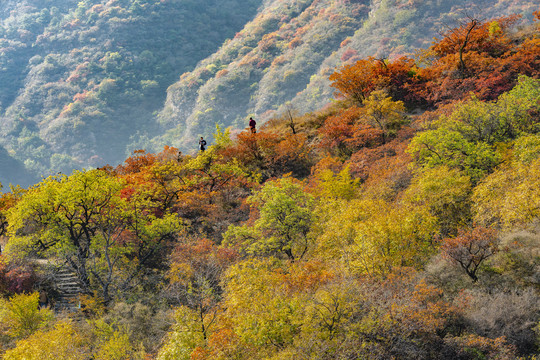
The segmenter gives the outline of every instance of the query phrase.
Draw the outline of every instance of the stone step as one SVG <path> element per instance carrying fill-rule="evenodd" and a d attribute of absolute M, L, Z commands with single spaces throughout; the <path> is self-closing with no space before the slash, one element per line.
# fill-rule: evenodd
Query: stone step
<path fill-rule="evenodd" d="M 70 280 L 77 280 L 77 276 L 69 275 L 71 276 L 55 276 L 55 279 L 59 281 Z"/>
<path fill-rule="evenodd" d="M 78 307 L 78 302 L 74 297 L 73 299 L 71 299 L 74 301 L 62 300 L 58 302 L 57 301 L 57 305 L 59 305 L 63 307 Z"/>
<path fill-rule="evenodd" d="M 55 275 L 58 276 L 76 276 L 76 272 L 70 269 L 64 268 L 55 271 Z"/>
<path fill-rule="evenodd" d="M 78 308 L 79 306 L 79 301 L 77 296 L 73 296 L 71 297 L 62 297 L 55 303 L 56 307 L 61 307 Z"/>
<path fill-rule="evenodd" d="M 71 291 L 63 291 L 60 293 L 60 297 L 65 296 L 70 296 L 70 297 L 79 295 L 80 293 L 80 291 L 73 290 Z"/>
<path fill-rule="evenodd" d="M 80 311 L 80 310 L 77 306 L 63 305 L 59 305 L 61 306 L 56 306 L 55 310 L 56 309 L 58 311 L 68 311 L 72 313 L 75 313 Z"/>
<path fill-rule="evenodd" d="M 72 275 L 73 273 L 72 271 L 63 269 L 58 271 L 57 270 L 56 275 Z"/>
<path fill-rule="evenodd" d="M 57 283 L 57 287 L 62 288 L 76 288 L 80 289 L 81 288 L 79 284 L 75 282 L 71 282 L 69 283 Z"/>
<path fill-rule="evenodd" d="M 57 286 L 73 286 L 80 287 L 80 284 L 78 282 L 70 281 L 68 282 L 56 282 Z"/>
<path fill-rule="evenodd" d="M 57 304 L 62 304 L 65 306 L 74 306 L 79 303 L 78 297 L 74 297 L 68 298 L 70 297 L 64 297 L 66 298 L 62 298 L 57 301 Z"/>
<path fill-rule="evenodd" d="M 64 280 L 57 280 L 56 283 L 59 284 L 74 284 L 79 285 L 79 281 L 78 283 L 77 279 L 66 279 Z"/>
<path fill-rule="evenodd" d="M 60 288 L 60 287 L 56 289 L 61 293 L 65 292 L 67 293 L 72 292 L 70 293 L 77 292 L 81 292 L 81 291 L 80 287 L 64 287 Z"/>
<path fill-rule="evenodd" d="M 59 308 L 78 308 L 78 302 L 60 301 L 56 303 L 56 307 Z"/>
<path fill-rule="evenodd" d="M 80 289 L 81 288 L 79 284 L 67 283 L 58 283 L 56 284 L 58 288 L 76 288 Z"/>
<path fill-rule="evenodd" d="M 69 292 L 71 293 L 64 292 L 66 293 L 62 293 L 59 297 L 60 298 L 69 298 L 67 297 L 72 298 L 76 297 L 81 293 L 77 292 Z"/>
<path fill-rule="evenodd" d="M 58 283 L 78 283 L 78 279 L 76 278 L 66 278 L 64 279 L 55 279 L 55 282 Z"/>
<path fill-rule="evenodd" d="M 70 300 L 78 298 L 79 293 L 73 293 L 71 294 L 64 294 L 58 297 L 60 300 L 64 300 L 66 299 Z"/>
<path fill-rule="evenodd" d="M 60 281 L 76 281 L 78 278 L 75 276 L 71 276 L 69 277 L 55 277 L 55 280 Z"/>

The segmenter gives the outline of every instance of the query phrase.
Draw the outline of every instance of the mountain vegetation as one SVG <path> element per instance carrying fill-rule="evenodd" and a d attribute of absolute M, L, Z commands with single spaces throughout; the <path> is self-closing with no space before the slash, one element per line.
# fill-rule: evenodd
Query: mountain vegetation
<path fill-rule="evenodd" d="M 212 144 L 204 151 L 188 155 L 169 145 L 155 153 L 137 150 L 120 165 L 53 175 L 28 188 L 15 187 L 0 197 L 0 234 L 3 252 L 0 257 L 0 350 L 4 359 L 285 359 L 537 359 L 540 353 L 540 115 L 540 11 L 536 11 L 534 24 L 516 30 L 520 18 L 514 15 L 484 20 L 469 18 L 456 28 L 450 28 L 415 57 L 388 59 L 365 57 L 339 67 L 327 77 L 336 95 L 335 101 L 311 113 L 276 116 L 254 131 L 235 132 L 216 126 Z M 59 312 L 56 273 L 65 268 L 77 276 L 81 291 L 74 307 Z"/>
<path fill-rule="evenodd" d="M 523 19 L 531 20 L 531 13 L 538 8 L 532 1 L 502 1 L 494 5 L 492 1 L 415 1 L 393 0 L 367 1 L 294 1 L 274 0 L 261 10 L 256 18 L 232 39 L 227 41 L 217 52 L 200 63 L 193 71 L 183 74 L 180 81 L 169 87 L 167 101 L 158 119 L 168 134 L 154 140 L 156 150 L 169 143 L 184 149 L 193 147 L 193 139 L 200 135 L 210 134 L 216 124 L 242 129 L 247 125 L 246 119 L 255 115 L 263 121 L 288 111 L 302 113 L 318 110 L 332 99 L 334 91 L 328 78 L 336 67 L 371 56 L 382 59 L 395 59 L 405 55 L 412 56 L 419 48 L 428 48 L 434 36 L 462 21 L 469 14 L 485 19 L 518 13 L 524 15 Z"/>
<path fill-rule="evenodd" d="M 369 57 L 392 60 L 428 47 L 442 29 L 454 27 L 468 15 L 484 19 L 516 13 L 522 15 L 521 24 L 530 24 L 537 2 L 530 0 L 473 1 L 393 0 L 354 1 L 306 0 L 198 0 L 5 0 L 0 5 L 0 145 L 7 150 L 6 161 L 25 167 L 20 172 L 0 170 L 0 181 L 27 186 L 46 176 L 60 172 L 70 174 L 73 169 L 93 168 L 120 162 L 134 150 L 143 149 L 157 153 L 165 145 L 174 146 L 185 152 L 193 150 L 200 135 L 210 138 L 216 124 L 238 130 L 244 128 L 247 118 L 253 116 L 261 123 L 285 113 L 298 114 L 318 110 L 333 98 L 333 90 L 329 77 L 336 67 Z"/>
<path fill-rule="evenodd" d="M 4 170 L 0 174 L 0 183 L 8 184 L 12 183 L 15 184 L 19 184 L 22 186 L 29 186 L 38 182 L 36 176 L 26 169 L 23 163 L 13 158 L 8 152 L 5 148 L 0 146 L 0 168 Z"/>
<path fill-rule="evenodd" d="M 180 74 L 193 68 L 197 63 L 215 51 L 226 38 L 234 36 L 255 14 L 260 4 L 258 0 L 204 1 L 179 0 L 169 1 L 143 0 L 76 0 L 48 1 L 44 0 L 2 1 L 0 5 L 1 22 L 0 27 L 0 118 L 2 143 L 12 157 L 23 163 L 28 170 L 39 176 L 60 171 L 70 174 L 73 168 L 102 166 L 108 162 L 117 163 L 126 156 L 126 147 L 140 135 L 155 136 L 157 129 L 151 113 L 160 109 L 165 99 L 165 91 Z"/>

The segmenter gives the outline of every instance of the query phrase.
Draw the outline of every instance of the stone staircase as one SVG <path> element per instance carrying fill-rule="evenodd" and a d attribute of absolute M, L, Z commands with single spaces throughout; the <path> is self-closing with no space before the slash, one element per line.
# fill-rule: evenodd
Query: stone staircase
<path fill-rule="evenodd" d="M 76 274 L 65 268 L 60 268 L 55 274 L 55 282 L 57 291 L 60 296 L 54 306 L 56 311 L 61 311 L 76 312 L 80 311 L 80 306 L 78 297 L 82 293 L 82 289 L 78 281 Z"/>

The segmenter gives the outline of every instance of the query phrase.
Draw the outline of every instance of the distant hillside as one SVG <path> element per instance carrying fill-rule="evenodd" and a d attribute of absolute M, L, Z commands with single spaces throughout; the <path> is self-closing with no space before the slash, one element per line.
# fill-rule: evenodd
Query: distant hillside
<path fill-rule="evenodd" d="M 328 78 L 337 66 L 370 56 L 392 58 L 410 54 L 419 48 L 427 48 L 438 34 L 471 16 L 483 19 L 512 14 L 521 14 L 530 17 L 537 6 L 535 1 L 504 0 L 500 2 L 460 0 L 453 1 L 393 0 L 358 0 L 354 1 L 308 0 L 275 0 L 267 3 L 258 16 L 231 40 L 227 41 L 218 52 L 202 62 L 194 71 L 182 75 L 181 80 L 169 88 L 166 105 L 160 116 L 161 125 L 174 128 L 156 144 L 155 151 L 166 142 L 182 147 L 193 148 L 193 139 L 200 135 L 211 134 L 216 124 L 244 128 L 250 115 L 254 115 L 263 120 L 287 109 L 302 113 L 315 110 L 332 100 L 333 94 Z"/>
<path fill-rule="evenodd" d="M 25 163 L 29 170 L 39 175 L 59 171 L 70 172 L 74 168 L 118 162 L 125 157 L 126 146 L 137 133 L 157 135 L 157 130 L 152 121 L 152 113 L 162 107 L 166 94 L 165 90 L 184 72 L 193 69 L 196 63 L 216 51 L 226 38 L 231 37 L 255 16 L 261 0 L 168 0 L 22 0 L 0 2 L 0 124 L 1 144 L 10 150 L 15 158 Z"/>
<path fill-rule="evenodd" d="M 38 179 L 27 171 L 24 165 L 20 162 L 10 156 L 6 150 L 6 149 L 0 146 L 0 184 L 2 184 L 4 191 L 9 191 L 9 187 L 10 183 L 14 184 L 18 184 L 24 187 L 29 186 L 38 181 Z"/>

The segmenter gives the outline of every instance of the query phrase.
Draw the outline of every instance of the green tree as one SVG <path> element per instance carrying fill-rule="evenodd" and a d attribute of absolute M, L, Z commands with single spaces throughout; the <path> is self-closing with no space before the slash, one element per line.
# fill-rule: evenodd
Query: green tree
<path fill-rule="evenodd" d="M 524 133 L 535 133 L 539 131 L 539 121 L 535 118 L 534 113 L 539 107 L 538 102 L 540 98 L 540 81 L 524 76 L 520 76 L 518 83 L 513 89 L 503 94 L 495 101 L 483 101 L 472 95 L 471 99 L 457 105 L 449 116 L 443 116 L 436 122 L 435 126 L 457 131 L 463 135 L 467 140 L 477 143 L 482 142 L 492 145 L 498 142 L 503 142 L 514 139 Z"/>
<path fill-rule="evenodd" d="M 29 190 L 9 215 L 10 223 L 9 230 L 12 238 L 7 247 L 8 254 L 12 256 L 34 252 L 52 251 L 64 255 L 69 263 L 77 273 L 79 279 L 84 286 L 89 287 L 90 283 L 87 264 L 92 252 L 97 226 L 96 220 L 110 206 L 118 201 L 121 184 L 101 171 L 96 170 L 86 172 L 78 171 L 69 177 L 64 175 L 48 178 Z"/>
<path fill-rule="evenodd" d="M 287 277 L 287 266 L 281 267 L 280 262 L 274 259 L 251 259 L 233 266 L 228 269 L 226 276 L 225 298 L 223 303 L 226 310 L 225 316 L 231 322 L 235 332 L 242 340 L 258 349 L 260 355 L 282 349 L 293 344 L 295 337 L 301 329 L 305 310 L 305 298 L 292 283 L 294 283 L 293 276 Z M 290 278 L 291 282 L 285 280 Z"/>
<path fill-rule="evenodd" d="M 175 310 L 175 325 L 173 326 L 172 331 L 168 334 L 164 345 L 161 349 L 157 357 L 158 360 L 190 360 L 192 351 L 198 346 L 202 346 L 205 344 L 205 340 L 201 331 L 201 324 L 198 312 L 186 306 L 181 306 Z"/>
<path fill-rule="evenodd" d="M 144 354 L 135 351 L 129 340 L 129 334 L 127 329 L 121 327 L 113 326 L 116 324 L 109 324 L 101 319 L 89 322 L 92 326 L 92 331 L 96 339 L 95 343 L 96 349 L 92 359 L 99 360 L 127 360 L 144 359 Z"/>
<path fill-rule="evenodd" d="M 475 220 L 481 224 L 509 229 L 518 226 L 528 226 L 540 217 L 540 136 L 536 135 L 522 136 L 514 142 L 511 160 L 498 168 L 481 182 L 474 190 L 472 198 L 474 202 Z"/>
<path fill-rule="evenodd" d="M 291 178 L 286 177 L 278 180 L 267 182 L 261 190 L 248 199 L 254 209 L 259 211 L 259 217 L 253 225 L 235 226 L 230 226 L 225 235 L 225 243 L 229 245 L 239 245 L 243 252 L 259 255 L 274 255 L 285 254 L 290 261 L 303 258 L 313 242 L 310 230 L 315 219 L 313 211 L 314 199 L 310 194 L 304 192 L 300 183 Z"/>
<path fill-rule="evenodd" d="M 436 219 L 429 211 L 427 207 L 409 203 L 389 202 L 382 199 L 370 199 L 366 197 L 349 201 L 342 201 L 333 208 L 321 208 L 327 210 L 327 214 L 324 218 L 324 222 L 318 225 L 317 250 L 326 257 L 338 259 L 343 262 L 344 266 L 353 272 L 365 274 L 372 276 L 386 275 L 397 267 L 410 266 L 420 268 L 434 252 L 433 236 L 438 232 Z"/>
<path fill-rule="evenodd" d="M 497 104 L 501 121 L 505 127 L 517 134 L 529 133 L 534 134 L 540 132 L 540 121 L 536 115 L 540 109 L 540 79 L 536 79 L 522 75 L 518 79 L 518 84 L 510 91 L 501 95 L 498 99 Z"/>
<path fill-rule="evenodd" d="M 10 258 L 26 254 L 37 254 L 58 256 L 67 262 L 76 273 L 85 290 L 90 290 L 92 280 L 100 289 L 106 303 L 111 299 L 111 288 L 113 284 L 125 288 L 161 243 L 164 238 L 172 236 L 178 229 L 179 223 L 176 216 L 166 215 L 157 218 L 151 211 L 146 198 L 130 198 L 122 194 L 124 182 L 102 170 L 76 171 L 72 176 L 61 176 L 47 178 L 26 193 L 9 214 L 9 230 L 11 237 L 6 250 Z M 125 271 L 119 272 L 120 267 Z"/>
<path fill-rule="evenodd" d="M 461 132 L 442 127 L 435 129 L 422 132 L 415 136 L 411 142 L 408 151 L 414 158 L 417 164 L 427 169 L 443 165 L 463 171 L 466 175 L 470 176 L 473 182 L 477 182 L 496 166 L 500 162 L 500 158 L 495 149 L 485 142 L 477 142 L 469 141 Z"/>
<path fill-rule="evenodd" d="M 315 193 L 318 198 L 321 198 L 321 202 L 327 203 L 336 200 L 337 202 L 350 200 L 357 196 L 358 193 L 360 180 L 353 178 L 350 172 L 350 166 L 348 165 L 343 167 L 343 169 L 337 173 L 329 169 L 316 170 L 314 174 L 314 178 L 316 185 Z"/>
<path fill-rule="evenodd" d="M 536 115 L 540 97 L 540 81 L 525 76 L 521 76 L 517 85 L 510 91 L 501 95 L 495 102 L 484 102 L 475 97 L 455 106 L 449 115 L 440 116 L 438 120 L 430 124 L 428 129 L 417 134 L 411 142 L 408 151 L 422 168 L 431 168 L 442 165 L 462 171 L 469 176 L 474 184 L 492 171 L 501 161 L 501 154 L 496 150 L 499 143 L 508 142 L 528 133 L 535 133 L 539 131 L 539 122 Z"/>

